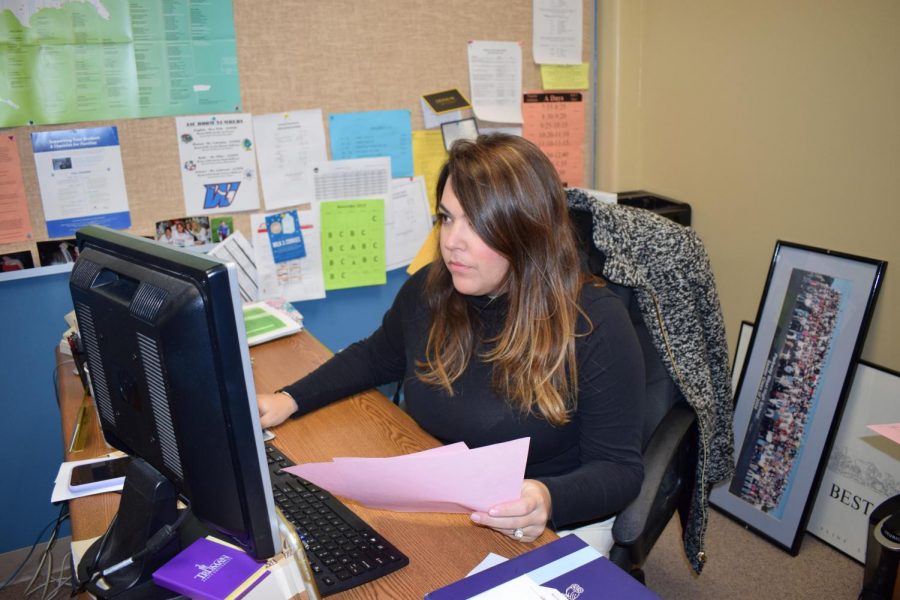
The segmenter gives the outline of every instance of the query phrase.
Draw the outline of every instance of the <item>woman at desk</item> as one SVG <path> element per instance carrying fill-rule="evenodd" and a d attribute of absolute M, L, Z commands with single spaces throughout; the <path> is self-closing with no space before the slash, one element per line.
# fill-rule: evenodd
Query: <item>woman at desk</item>
<path fill-rule="evenodd" d="M 369 337 L 346 348 L 309 375 L 277 393 L 259 395 L 261 422 L 267 427 L 304 414 L 349 395 L 393 381 L 402 380 L 407 412 L 429 433 L 445 443 L 462 441 L 472 448 L 527 437 L 532 439 L 520 498 L 471 515 L 472 521 L 522 541 L 534 541 L 546 528 L 569 529 L 606 554 L 611 546 L 613 517 L 637 495 L 643 476 L 640 443 L 641 402 L 644 389 L 644 367 L 638 342 L 623 304 L 603 283 L 581 269 L 575 239 L 569 224 L 565 191 L 552 164 L 536 146 L 520 137 L 497 134 L 455 143 L 437 181 L 440 259 L 413 275 L 399 291 L 381 326 Z"/>

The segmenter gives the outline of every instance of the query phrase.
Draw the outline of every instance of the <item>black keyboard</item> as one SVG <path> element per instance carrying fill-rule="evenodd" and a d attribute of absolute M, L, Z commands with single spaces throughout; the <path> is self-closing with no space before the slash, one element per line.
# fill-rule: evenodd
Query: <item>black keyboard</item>
<path fill-rule="evenodd" d="M 320 594 L 324 596 L 343 591 L 363 584 L 400 569 L 410 563 L 408 558 L 330 493 L 303 479 L 280 470 L 295 464 L 271 444 L 265 444 L 275 501 L 285 516 L 294 526 L 304 546 Z"/>

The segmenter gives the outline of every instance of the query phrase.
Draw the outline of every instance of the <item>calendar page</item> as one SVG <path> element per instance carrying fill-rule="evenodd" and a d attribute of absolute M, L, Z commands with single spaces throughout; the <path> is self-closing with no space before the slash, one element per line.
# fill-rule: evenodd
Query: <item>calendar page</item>
<path fill-rule="evenodd" d="M 325 286 L 327 291 L 362 286 L 386 284 L 384 199 L 368 199 L 364 200 L 344 200 L 321 202 L 320 209 Z"/>

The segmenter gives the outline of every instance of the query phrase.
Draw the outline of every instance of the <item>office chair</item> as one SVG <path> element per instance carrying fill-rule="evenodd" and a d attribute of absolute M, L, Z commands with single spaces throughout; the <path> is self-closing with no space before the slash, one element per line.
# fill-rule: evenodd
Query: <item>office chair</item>
<path fill-rule="evenodd" d="M 610 552 L 610 559 L 638 580 L 644 582 L 643 565 L 651 549 L 677 509 L 683 524 L 690 500 L 694 463 L 692 455 L 695 451 L 696 417 L 692 408 L 688 405 L 664 366 L 649 334 L 633 291 L 627 287 L 607 282 L 608 287 L 621 298 L 628 311 L 638 337 L 645 361 L 646 377 L 646 389 L 642 441 L 644 468 L 644 479 L 638 496 L 625 509 L 618 513 L 613 529 L 614 544 Z M 592 238 L 593 222 L 590 212 L 570 209 L 570 216 L 576 233 L 583 267 L 602 278 L 605 257 L 595 246 Z"/>

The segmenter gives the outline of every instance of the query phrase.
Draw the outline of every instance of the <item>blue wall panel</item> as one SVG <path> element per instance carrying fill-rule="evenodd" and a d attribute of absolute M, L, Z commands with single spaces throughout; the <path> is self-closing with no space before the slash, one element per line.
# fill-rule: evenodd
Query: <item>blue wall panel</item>
<path fill-rule="evenodd" d="M 381 323 L 383 314 L 389 307 L 403 283 L 409 278 L 404 268 L 387 272 L 387 285 L 329 291 L 326 299 L 300 302 L 294 304 L 304 317 L 304 327 L 307 329 L 332 351 L 337 352 L 350 344 L 371 334 Z"/>
<path fill-rule="evenodd" d="M 0 453 L 7 458 L 0 490 L 0 503 L 5 513 L 0 520 L 0 552 L 31 546 L 41 529 L 58 515 L 58 508 L 49 503 L 54 480 L 64 456 L 62 434 L 54 384 L 55 348 L 67 326 L 62 316 L 73 309 L 67 286 L 68 271 L 49 275 L 0 281 L 0 312 L 2 316 L 0 352 L 0 398 L 3 414 L 0 420 Z"/>

